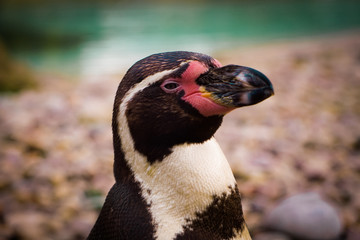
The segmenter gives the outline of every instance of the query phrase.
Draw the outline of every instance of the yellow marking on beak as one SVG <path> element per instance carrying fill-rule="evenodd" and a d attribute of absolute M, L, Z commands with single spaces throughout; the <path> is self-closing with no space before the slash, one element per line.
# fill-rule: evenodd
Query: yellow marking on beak
<path fill-rule="evenodd" d="M 201 96 L 206 98 L 210 98 L 212 94 L 208 92 L 205 92 L 201 94 Z"/>
<path fill-rule="evenodd" d="M 201 86 L 199 89 L 200 92 L 202 93 L 201 96 L 206 98 L 210 98 L 212 94 L 210 92 L 206 91 L 205 87 Z"/>

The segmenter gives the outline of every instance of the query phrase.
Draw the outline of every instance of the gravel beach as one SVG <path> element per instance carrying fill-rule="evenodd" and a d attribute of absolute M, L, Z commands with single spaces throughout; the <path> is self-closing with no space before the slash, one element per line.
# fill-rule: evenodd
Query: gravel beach
<path fill-rule="evenodd" d="M 225 65 L 230 63 L 252 67 L 266 74 L 274 85 L 276 95 L 257 105 L 235 110 L 226 116 L 222 126 L 215 135 L 230 163 L 242 194 L 245 217 L 253 236 L 260 232 L 266 215 L 281 201 L 298 193 L 315 192 L 336 209 L 342 223 L 343 239 L 360 239 L 360 32 L 345 32 L 336 34 L 295 40 L 279 41 L 216 53 L 214 57 Z M 51 240 L 84 239 L 94 223 L 107 193 L 114 182 L 112 170 L 113 157 L 111 125 L 112 103 L 121 75 L 94 82 L 84 81 L 65 81 L 60 77 L 39 74 L 40 88 L 10 95 L 0 95 L 0 239 L 38 239 Z"/>

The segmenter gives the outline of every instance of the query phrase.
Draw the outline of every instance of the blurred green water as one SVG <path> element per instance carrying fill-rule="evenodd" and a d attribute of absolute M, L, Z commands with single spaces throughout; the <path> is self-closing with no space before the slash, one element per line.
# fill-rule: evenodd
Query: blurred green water
<path fill-rule="evenodd" d="M 316 35 L 326 33 L 360 28 L 360 1 L 350 0 L 286 1 L 261 1 L 220 2 L 180 3 L 118 3 L 94 3 L 78 2 L 74 3 L 45 2 L 29 5 L 14 5 L 2 7 L 0 11 L 0 38 L 13 56 L 28 63 L 36 69 L 42 71 L 53 71 L 80 75 L 87 78 L 122 72 L 126 69 L 135 61 L 152 53 L 175 50 L 185 50 L 196 51 L 210 54 L 216 51 L 277 39 Z"/>

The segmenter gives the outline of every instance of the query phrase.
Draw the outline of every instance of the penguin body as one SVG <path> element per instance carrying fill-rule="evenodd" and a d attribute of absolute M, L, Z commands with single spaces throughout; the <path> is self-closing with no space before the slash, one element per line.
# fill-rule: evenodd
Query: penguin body
<path fill-rule="evenodd" d="M 254 104 L 265 99 L 273 94 L 271 83 L 265 76 L 255 70 L 241 66 L 231 65 L 222 67 L 218 61 L 206 55 L 188 52 L 170 52 L 152 55 L 134 64 L 128 71 L 120 83 L 115 99 L 113 114 L 113 140 L 115 156 L 114 173 L 116 182 L 109 193 L 97 221 L 87 239 L 247 239 L 251 239 L 244 221 L 240 196 L 235 179 L 228 163 L 213 135 L 221 124 L 223 115 L 237 107 Z"/>

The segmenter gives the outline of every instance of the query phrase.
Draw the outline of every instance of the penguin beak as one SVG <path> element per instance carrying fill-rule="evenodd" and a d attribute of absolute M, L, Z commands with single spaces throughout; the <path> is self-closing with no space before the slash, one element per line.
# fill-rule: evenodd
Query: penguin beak
<path fill-rule="evenodd" d="M 245 106 L 256 104 L 266 99 L 274 94 L 273 86 L 268 78 L 260 72 L 254 69 L 247 67 L 235 65 L 227 65 L 219 68 L 211 69 L 207 72 L 199 76 L 196 82 L 200 87 L 200 91 L 203 97 L 208 98 L 219 105 L 231 108 L 235 108 Z"/>

